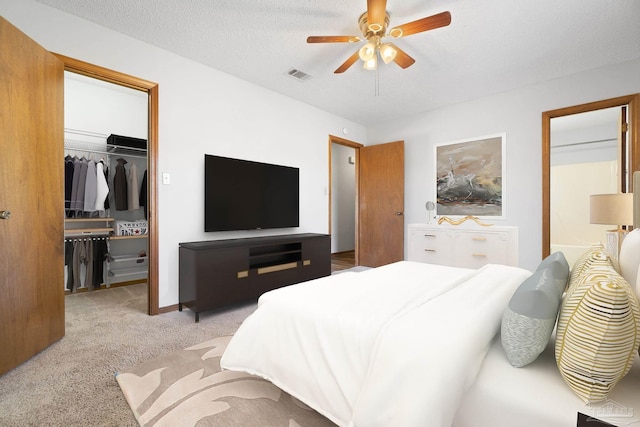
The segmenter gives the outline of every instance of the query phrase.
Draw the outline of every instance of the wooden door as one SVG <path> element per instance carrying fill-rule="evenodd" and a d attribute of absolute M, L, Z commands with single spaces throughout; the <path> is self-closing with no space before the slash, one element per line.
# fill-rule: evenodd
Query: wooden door
<path fill-rule="evenodd" d="M 64 336 L 63 245 L 64 204 L 63 151 L 63 63 L 4 19 L 0 17 L 0 153 L 0 211 L 4 212 L 0 227 L 0 375 L 28 359 Z"/>
<path fill-rule="evenodd" d="M 363 147 L 359 149 L 358 194 L 358 265 L 374 267 L 399 261 L 404 259 L 404 141 Z"/>

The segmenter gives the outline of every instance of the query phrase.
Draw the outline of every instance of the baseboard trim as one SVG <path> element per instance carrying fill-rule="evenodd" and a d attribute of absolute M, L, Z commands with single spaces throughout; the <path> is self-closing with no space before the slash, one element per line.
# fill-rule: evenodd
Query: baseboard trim
<path fill-rule="evenodd" d="M 172 305 L 163 307 L 159 307 L 158 312 L 158 314 L 161 314 L 170 312 L 178 310 L 178 304 L 176 304 Z"/>

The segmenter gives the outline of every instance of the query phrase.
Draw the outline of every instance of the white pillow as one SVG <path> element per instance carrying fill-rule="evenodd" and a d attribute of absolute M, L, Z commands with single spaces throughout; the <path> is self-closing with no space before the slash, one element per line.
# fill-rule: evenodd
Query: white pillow
<path fill-rule="evenodd" d="M 640 264 L 640 228 L 637 228 L 627 234 L 622 243 L 619 256 L 619 263 L 620 273 L 636 292 L 640 299 L 640 290 L 638 287 L 639 283 L 637 278 Z"/>
<path fill-rule="evenodd" d="M 636 290 L 636 295 L 638 298 L 640 304 L 640 269 L 639 267 L 638 272 L 636 279 L 636 287 L 635 292 Z"/>

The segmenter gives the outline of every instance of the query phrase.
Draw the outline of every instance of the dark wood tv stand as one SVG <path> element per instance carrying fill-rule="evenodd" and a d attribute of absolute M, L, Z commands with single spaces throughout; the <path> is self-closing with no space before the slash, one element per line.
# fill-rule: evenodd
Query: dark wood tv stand
<path fill-rule="evenodd" d="M 330 247 L 330 236 L 322 234 L 294 234 L 286 235 L 179 243 L 179 311 L 185 305 L 195 312 L 195 321 L 198 322 L 200 312 L 247 301 L 256 301 L 261 294 L 273 289 L 317 278 L 331 274 Z"/>

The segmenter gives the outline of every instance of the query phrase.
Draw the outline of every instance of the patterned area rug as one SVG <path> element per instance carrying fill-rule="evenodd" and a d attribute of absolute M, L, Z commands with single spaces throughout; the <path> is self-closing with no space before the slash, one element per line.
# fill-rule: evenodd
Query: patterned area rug
<path fill-rule="evenodd" d="M 139 424 L 144 427 L 177 426 L 221 426 L 328 427 L 335 424 L 264 379 L 249 374 L 220 370 L 220 359 L 231 337 L 220 337 L 150 361 L 131 369 L 125 370 L 117 374 L 116 378 Z"/>

